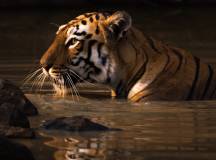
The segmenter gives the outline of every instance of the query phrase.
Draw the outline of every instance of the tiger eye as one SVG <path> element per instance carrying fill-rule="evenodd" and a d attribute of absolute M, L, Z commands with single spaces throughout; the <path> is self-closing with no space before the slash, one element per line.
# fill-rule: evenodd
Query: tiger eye
<path fill-rule="evenodd" d="M 68 43 L 68 45 L 74 45 L 78 40 L 74 38 L 72 38 Z"/>
<path fill-rule="evenodd" d="M 74 44 L 78 41 L 76 39 L 73 39 L 73 44 Z"/>

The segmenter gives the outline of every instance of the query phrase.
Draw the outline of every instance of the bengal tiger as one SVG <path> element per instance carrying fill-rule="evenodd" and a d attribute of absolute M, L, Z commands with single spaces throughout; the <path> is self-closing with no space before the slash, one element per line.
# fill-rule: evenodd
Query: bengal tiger
<path fill-rule="evenodd" d="M 196 57 L 184 50 L 164 43 L 144 34 L 132 25 L 132 19 L 130 15 L 124 11 L 117 11 L 113 13 L 101 12 L 85 13 L 68 22 L 67 24 L 61 25 L 56 33 L 56 37 L 51 45 L 41 58 L 40 61 L 44 74 L 52 78 L 54 87 L 58 90 L 63 91 L 62 84 L 68 88 L 72 87 L 65 82 L 69 79 L 75 84 L 79 82 L 87 81 L 93 83 L 100 83 L 108 85 L 113 90 L 112 95 L 118 98 L 124 98 L 136 102 L 142 100 L 146 101 L 161 100 L 175 101 L 180 100 L 207 100 L 215 98 L 216 84 L 216 75 L 212 66 L 202 62 Z"/>

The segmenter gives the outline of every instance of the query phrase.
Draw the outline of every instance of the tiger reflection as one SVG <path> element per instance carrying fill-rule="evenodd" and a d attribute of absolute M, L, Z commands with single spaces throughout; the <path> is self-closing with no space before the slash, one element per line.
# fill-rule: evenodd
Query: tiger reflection
<path fill-rule="evenodd" d="M 82 137 L 74 138 L 63 138 L 65 139 L 54 137 L 53 135 L 53 139 L 52 141 L 46 142 L 46 144 L 52 147 L 58 148 L 58 149 L 54 154 L 54 156 L 55 160 L 90 160 L 105 159 L 105 150 L 106 146 L 105 142 L 100 139 L 96 138 L 84 139 Z"/>
<path fill-rule="evenodd" d="M 104 159 L 104 154 L 103 141 L 102 143 L 99 139 L 95 139 L 95 140 L 84 141 L 84 142 L 77 144 L 71 149 L 73 150 L 69 150 L 65 152 L 65 159 L 68 160 L 88 160 L 93 159 L 95 160 L 95 157 L 99 157 Z"/>

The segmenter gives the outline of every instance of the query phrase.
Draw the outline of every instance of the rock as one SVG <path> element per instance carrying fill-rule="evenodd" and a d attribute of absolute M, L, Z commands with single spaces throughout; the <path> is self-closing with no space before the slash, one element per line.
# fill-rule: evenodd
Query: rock
<path fill-rule="evenodd" d="M 12 142 L 4 138 L 0 137 L 0 159 L 3 160 L 34 160 L 33 154 L 31 152 L 27 147 L 23 145 L 18 143 Z"/>
<path fill-rule="evenodd" d="M 6 103 L 4 103 L 0 105 L 0 124 L 6 126 L 11 126 L 18 127 L 29 128 L 30 126 L 29 120 L 27 119 L 26 115 L 19 110 L 14 104 Z"/>
<path fill-rule="evenodd" d="M 4 103 L 11 103 L 15 105 L 18 108 L 24 113 L 28 116 L 37 115 L 38 113 L 38 112 L 35 106 L 26 98 L 24 94 L 17 86 L 13 85 L 10 81 L 6 80 L 0 79 L 0 105 Z"/>
<path fill-rule="evenodd" d="M 82 116 L 76 116 L 72 117 L 62 117 L 51 120 L 46 121 L 43 125 L 44 128 L 47 129 L 65 130 L 68 131 L 105 131 L 109 130 L 109 128 L 100 124 L 93 122 L 89 119 Z"/>
<path fill-rule="evenodd" d="M 11 138 L 35 138 L 35 133 L 32 129 L 28 128 L 15 127 L 7 126 L 0 125 L 0 136 Z"/>
<path fill-rule="evenodd" d="M 30 123 L 26 115 L 19 110 L 14 104 L 6 103 L 4 103 L 0 105 L 0 136 L 3 136 L 13 138 L 34 138 L 35 136 L 34 130 L 30 129 Z"/>

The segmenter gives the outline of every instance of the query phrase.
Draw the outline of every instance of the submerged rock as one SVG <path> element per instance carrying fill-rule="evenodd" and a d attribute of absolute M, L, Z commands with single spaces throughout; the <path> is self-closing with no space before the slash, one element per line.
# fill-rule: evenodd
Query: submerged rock
<path fill-rule="evenodd" d="M 82 116 L 76 116 L 72 117 L 62 117 L 51 120 L 46 121 L 43 125 L 44 128 L 47 129 L 65 130 L 68 131 L 105 131 L 109 130 L 109 128 L 100 124 L 93 122 L 89 119 Z"/>
<path fill-rule="evenodd" d="M 6 80 L 0 79 L 0 105 L 4 103 L 9 103 L 14 104 L 18 109 L 19 107 L 20 111 L 24 113 L 28 116 L 37 115 L 38 113 L 37 108 L 26 98 L 24 94 L 17 86 L 13 85 L 10 81 Z"/>
<path fill-rule="evenodd" d="M 27 147 L 21 144 L 20 144 L 13 142 L 10 141 L 4 138 L 0 137 L 0 159 L 3 160 L 34 160 L 33 154 L 31 152 Z"/>

